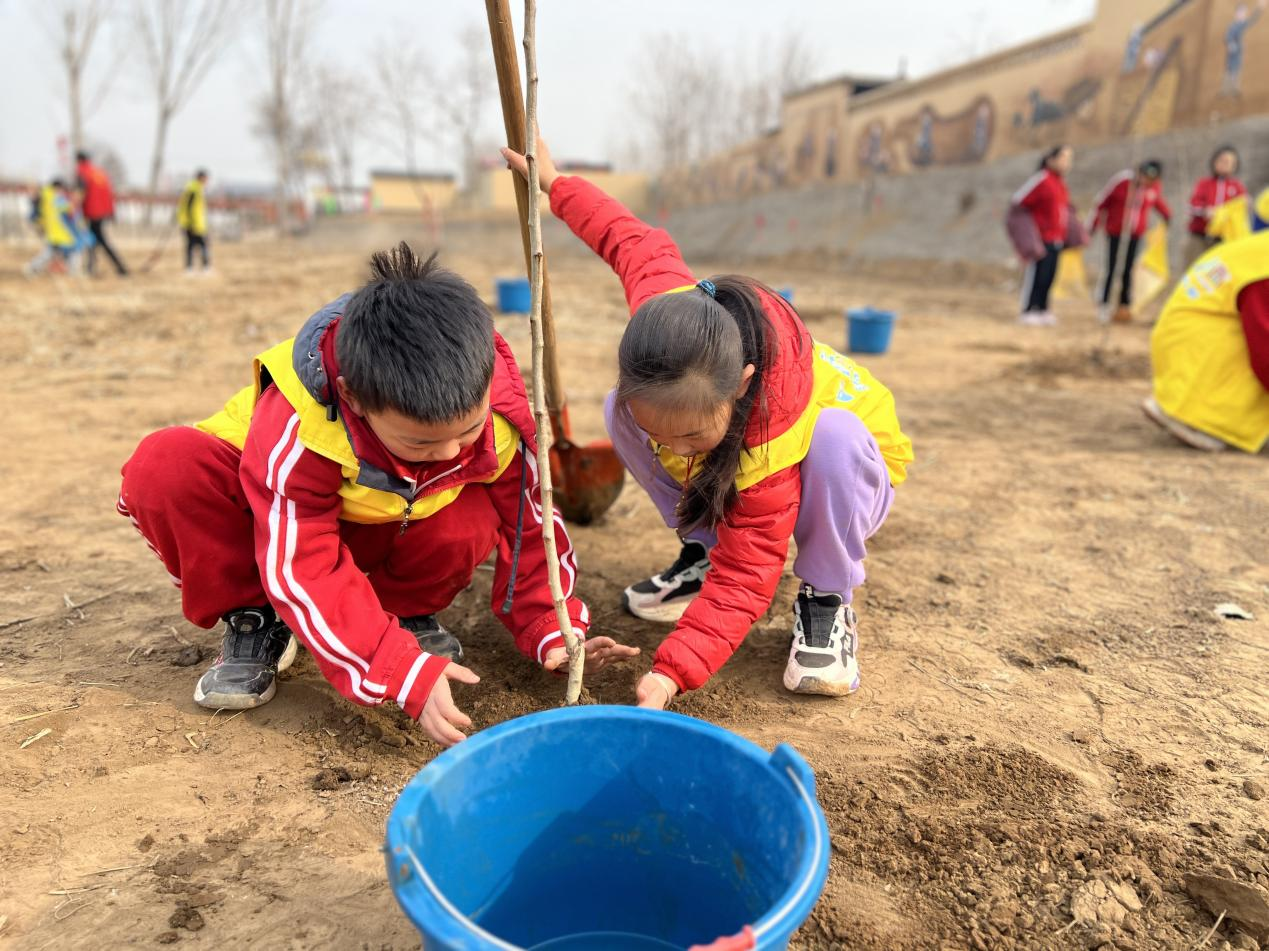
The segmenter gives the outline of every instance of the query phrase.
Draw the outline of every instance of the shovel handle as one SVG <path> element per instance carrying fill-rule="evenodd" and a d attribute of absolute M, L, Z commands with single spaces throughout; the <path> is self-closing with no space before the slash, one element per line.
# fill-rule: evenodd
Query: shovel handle
<path fill-rule="evenodd" d="M 485 0 L 507 141 L 510 148 L 523 154 L 527 149 L 525 108 L 513 27 L 508 0 Z M 564 392 L 558 368 L 556 337 L 552 313 L 550 289 L 545 258 L 542 262 L 542 322 L 544 346 L 544 377 L 546 402 L 556 440 L 569 440 L 570 434 Z M 529 196 L 527 182 L 519 173 L 512 171 L 527 273 L 531 270 L 530 243 L 528 227 Z"/>

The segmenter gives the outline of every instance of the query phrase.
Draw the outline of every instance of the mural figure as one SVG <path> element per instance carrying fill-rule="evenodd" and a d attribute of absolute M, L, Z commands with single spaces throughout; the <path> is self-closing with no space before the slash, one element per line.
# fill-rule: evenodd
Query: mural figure
<path fill-rule="evenodd" d="M 1121 68 L 1121 74 L 1128 74 L 1136 70 L 1139 63 L 1144 37 L 1144 25 L 1139 23 L 1134 26 L 1129 35 Z"/>
<path fill-rule="evenodd" d="M 1225 34 L 1225 69 L 1221 90 L 1221 95 L 1241 98 L 1241 76 L 1244 58 L 1244 44 L 1246 32 L 1259 21 L 1266 6 L 1266 0 L 1258 0 L 1254 13 L 1247 3 L 1239 3 L 1235 10 L 1234 17 Z"/>
<path fill-rule="evenodd" d="M 888 174 L 891 169 L 890 155 L 884 144 L 884 126 L 880 120 L 872 120 L 861 137 L 858 157 L 861 170 L 867 173 Z"/>
<path fill-rule="evenodd" d="M 828 131 L 826 137 L 824 172 L 825 178 L 830 179 L 835 178 L 837 167 L 838 128 L 834 125 Z"/>
<path fill-rule="evenodd" d="M 919 115 L 918 124 L 919 129 L 914 145 L 912 160 L 914 165 L 922 167 L 930 165 L 934 162 L 934 111 L 927 106 L 922 109 Z"/>
<path fill-rule="evenodd" d="M 941 116 L 930 104 L 923 105 L 916 114 L 897 123 L 892 138 L 896 142 L 907 142 L 906 156 L 914 168 L 981 162 L 990 147 L 994 126 L 994 109 L 987 97 L 979 97 L 963 110 L 948 116 Z"/>
<path fill-rule="evenodd" d="M 972 138 L 972 152 L 979 160 L 985 155 L 990 144 L 993 113 L 991 105 L 985 100 L 980 102 L 976 110 Z"/>

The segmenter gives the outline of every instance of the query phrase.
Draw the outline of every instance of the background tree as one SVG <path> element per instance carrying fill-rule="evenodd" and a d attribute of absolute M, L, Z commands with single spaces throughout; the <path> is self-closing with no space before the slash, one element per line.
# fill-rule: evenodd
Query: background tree
<path fill-rule="evenodd" d="M 170 123 L 179 110 L 187 103 L 233 35 L 241 12 L 241 0 L 134 0 L 131 19 L 134 35 L 139 37 L 142 55 L 140 59 L 156 108 L 155 135 L 150 165 L 148 185 L 151 198 L 157 193 Z"/>
<path fill-rule="evenodd" d="M 367 107 L 370 97 L 366 80 L 361 74 L 326 65 L 317 71 L 314 84 L 314 100 L 317 105 L 314 118 L 315 129 L 320 139 L 319 146 L 326 156 L 326 173 L 328 186 L 349 189 L 354 186 L 355 158 L 360 140 L 370 129 L 375 117 Z"/>
<path fill-rule="evenodd" d="M 101 40 L 113 8 L 113 0 L 58 0 L 44 6 L 41 11 L 45 29 L 56 48 L 65 79 L 70 128 L 69 135 L 71 156 L 84 148 L 84 124 L 107 95 L 116 73 L 115 69 L 109 66 L 97 80 L 89 79 L 88 72 L 94 51 L 100 48 Z"/>

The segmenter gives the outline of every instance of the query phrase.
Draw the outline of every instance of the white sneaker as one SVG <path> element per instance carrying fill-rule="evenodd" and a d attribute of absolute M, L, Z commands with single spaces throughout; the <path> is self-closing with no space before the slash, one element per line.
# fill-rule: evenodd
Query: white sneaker
<path fill-rule="evenodd" d="M 1166 414 L 1152 396 L 1142 402 L 1142 408 L 1147 417 L 1180 441 L 1192 447 L 1203 451 L 1214 452 L 1223 451 L 1228 448 L 1228 443 L 1186 425 Z"/>
<path fill-rule="evenodd" d="M 1104 325 L 1110 323 L 1111 319 L 1111 309 L 1109 304 L 1103 304 L 1105 303 L 1099 305 L 1097 315 L 1098 322 Z"/>
<path fill-rule="evenodd" d="M 841 696 L 853 693 L 860 686 L 860 674 L 857 659 L 857 617 L 850 605 L 845 605 L 839 595 L 818 593 L 811 586 L 803 584 L 794 605 L 795 620 L 791 648 L 783 679 L 785 688 L 795 693 Z"/>
<path fill-rule="evenodd" d="M 664 571 L 625 589 L 623 596 L 623 606 L 633 615 L 643 620 L 672 623 L 678 621 L 699 592 L 710 566 L 707 549 L 698 542 L 684 542 L 679 556 L 673 564 Z"/>
<path fill-rule="evenodd" d="M 1038 327 L 1050 325 L 1050 321 L 1043 312 L 1028 311 L 1019 315 L 1019 323 L 1024 326 L 1031 326 Z"/>

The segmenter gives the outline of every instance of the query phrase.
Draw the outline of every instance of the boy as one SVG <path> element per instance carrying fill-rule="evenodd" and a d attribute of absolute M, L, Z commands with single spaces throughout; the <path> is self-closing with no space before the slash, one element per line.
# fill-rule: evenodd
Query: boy
<path fill-rule="evenodd" d="M 469 583 L 476 566 L 497 546 L 492 604 L 523 653 L 553 671 L 567 660 L 547 584 L 532 420 L 515 360 L 472 287 L 430 259 L 422 263 L 405 244 L 372 257 L 370 282 L 313 314 L 296 337 L 264 352 L 255 361 L 255 383 L 234 396 L 221 412 L 193 427 L 173 427 L 147 436 L 124 467 L 119 511 L 131 519 L 182 591 L 183 614 L 194 624 L 209 628 L 222 616 L 226 625 L 221 655 L 198 683 L 194 699 L 203 707 L 241 709 L 265 704 L 275 693 L 275 677 L 294 657 L 293 631 L 337 690 L 356 702 L 373 705 L 392 698 L 443 746 L 459 741 L 470 722 L 452 703 L 447 679 L 473 684 L 480 678 L 462 665 L 462 646 L 434 617 Z M 569 616 L 583 636 L 589 620 L 586 606 L 572 594 L 577 570 L 570 540 L 557 515 L 555 529 Z M 586 642 L 588 670 L 639 653 L 601 636 Z"/>
<path fill-rule="evenodd" d="M 200 248 L 203 272 L 207 273 L 210 268 L 209 250 L 207 243 L 207 216 L 205 188 L 208 177 L 207 171 L 200 168 L 184 188 L 179 200 L 177 217 L 178 225 L 183 231 L 186 237 L 185 270 L 187 275 L 193 273 L 194 248 Z"/>
<path fill-rule="evenodd" d="M 1153 159 L 1143 162 L 1135 171 L 1125 170 L 1113 176 L 1097 197 L 1093 216 L 1088 225 L 1090 236 L 1103 224 L 1107 233 L 1107 257 L 1100 297 L 1099 322 L 1129 322 L 1132 318 L 1132 277 L 1139 246 L 1148 229 L 1150 212 L 1154 208 L 1166 223 L 1171 221 L 1171 211 L 1163 195 L 1161 182 L 1162 162 Z M 1113 286 L 1117 273 L 1121 282 L 1117 309 L 1110 311 Z"/>
<path fill-rule="evenodd" d="M 82 212 L 94 240 L 87 253 L 86 271 L 91 277 L 95 272 L 96 248 L 100 247 L 109 258 L 120 276 L 126 276 L 129 272 L 105 236 L 105 224 L 115 216 L 113 186 L 106 171 L 92 162 L 89 153 L 81 151 L 76 156 L 77 184 L 82 193 Z"/>

